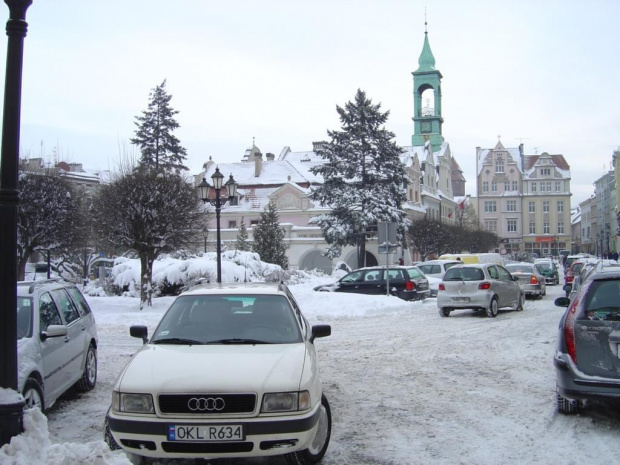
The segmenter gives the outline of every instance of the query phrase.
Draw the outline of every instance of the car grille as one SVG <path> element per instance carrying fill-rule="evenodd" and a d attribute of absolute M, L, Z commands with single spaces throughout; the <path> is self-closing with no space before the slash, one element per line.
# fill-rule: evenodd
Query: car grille
<path fill-rule="evenodd" d="M 228 453 L 251 452 L 254 446 L 252 442 L 213 443 L 176 442 L 162 442 L 162 448 L 165 452 L 172 453 Z"/>
<path fill-rule="evenodd" d="M 187 394 L 185 395 L 161 395 L 158 397 L 160 412 L 167 413 L 200 414 L 200 415 L 234 413 L 250 413 L 254 412 L 256 404 L 256 394 Z M 212 402 L 202 401 L 202 408 L 194 409 L 190 409 L 190 399 L 219 399 L 223 400 L 224 407 L 218 410 L 212 407 Z"/>

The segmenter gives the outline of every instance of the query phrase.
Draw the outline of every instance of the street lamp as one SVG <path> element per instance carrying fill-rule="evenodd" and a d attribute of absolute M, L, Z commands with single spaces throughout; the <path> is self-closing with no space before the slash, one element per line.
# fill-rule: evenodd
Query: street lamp
<path fill-rule="evenodd" d="M 33 0 L 4 0 L 11 12 L 5 28 L 8 38 L 5 78 L 0 177 L 0 250 L 0 316 L 2 322 L 0 329 L 0 390 L 6 388 L 13 391 L 17 390 L 18 367 L 17 362 L 17 256 L 16 252 L 17 236 L 19 141 L 20 141 L 20 120 L 24 39 L 27 33 L 26 12 Z M 9 443 L 12 437 L 22 434 L 24 398 L 5 395 L 0 400 L 0 446 Z"/>
<path fill-rule="evenodd" d="M 232 200 L 236 195 L 238 185 L 233 178 L 232 173 L 225 185 L 227 194 L 227 198 L 221 198 L 221 191 L 224 177 L 217 166 L 211 178 L 213 182 L 213 188 L 215 192 L 215 198 L 211 199 L 209 196 L 211 187 L 204 177 L 202 181 L 197 187 L 199 195 L 205 204 L 208 202 L 215 207 L 216 213 L 216 221 L 217 261 L 217 282 L 221 284 L 221 250 L 220 227 L 220 214 L 221 208 L 228 200 Z"/>

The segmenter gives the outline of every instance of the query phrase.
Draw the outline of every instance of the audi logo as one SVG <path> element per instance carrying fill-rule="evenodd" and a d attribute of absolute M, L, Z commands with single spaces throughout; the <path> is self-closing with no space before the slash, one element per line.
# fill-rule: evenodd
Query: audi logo
<path fill-rule="evenodd" d="M 222 411 L 225 407 L 225 401 L 220 397 L 215 398 L 211 397 L 205 398 L 204 397 L 196 398 L 189 398 L 188 404 L 188 408 L 192 411 Z"/>

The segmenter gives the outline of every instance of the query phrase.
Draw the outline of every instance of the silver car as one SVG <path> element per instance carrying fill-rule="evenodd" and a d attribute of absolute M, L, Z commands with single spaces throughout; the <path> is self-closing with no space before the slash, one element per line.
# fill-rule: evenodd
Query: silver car
<path fill-rule="evenodd" d="M 452 311 L 464 309 L 485 310 L 487 317 L 496 317 L 499 309 L 509 309 L 522 311 L 524 303 L 524 293 L 518 282 L 518 278 L 513 277 L 510 272 L 500 265 L 492 264 L 469 264 L 453 266 L 445 274 L 443 280 L 440 284 L 437 299 L 439 314 L 443 317 L 449 316 Z"/>
<path fill-rule="evenodd" d="M 513 276 L 518 278 L 518 281 L 526 297 L 529 296 L 540 299 L 546 295 L 546 279 L 538 265 L 530 263 L 511 263 L 504 266 Z"/>

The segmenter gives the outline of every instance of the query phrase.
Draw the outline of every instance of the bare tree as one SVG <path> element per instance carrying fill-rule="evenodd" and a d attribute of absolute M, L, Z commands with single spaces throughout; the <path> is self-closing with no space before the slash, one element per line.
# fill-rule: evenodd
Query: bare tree
<path fill-rule="evenodd" d="M 171 252 L 179 248 L 190 246 L 195 242 L 195 235 L 201 231 L 204 224 L 202 204 L 198 199 L 192 186 L 179 175 L 164 172 L 160 170 L 139 169 L 129 173 L 122 174 L 112 183 L 102 187 L 95 199 L 94 206 L 98 214 L 97 224 L 100 235 L 112 243 L 134 250 L 139 256 L 141 263 L 141 309 L 147 304 L 152 305 L 152 267 L 155 260 L 160 254 Z"/>

